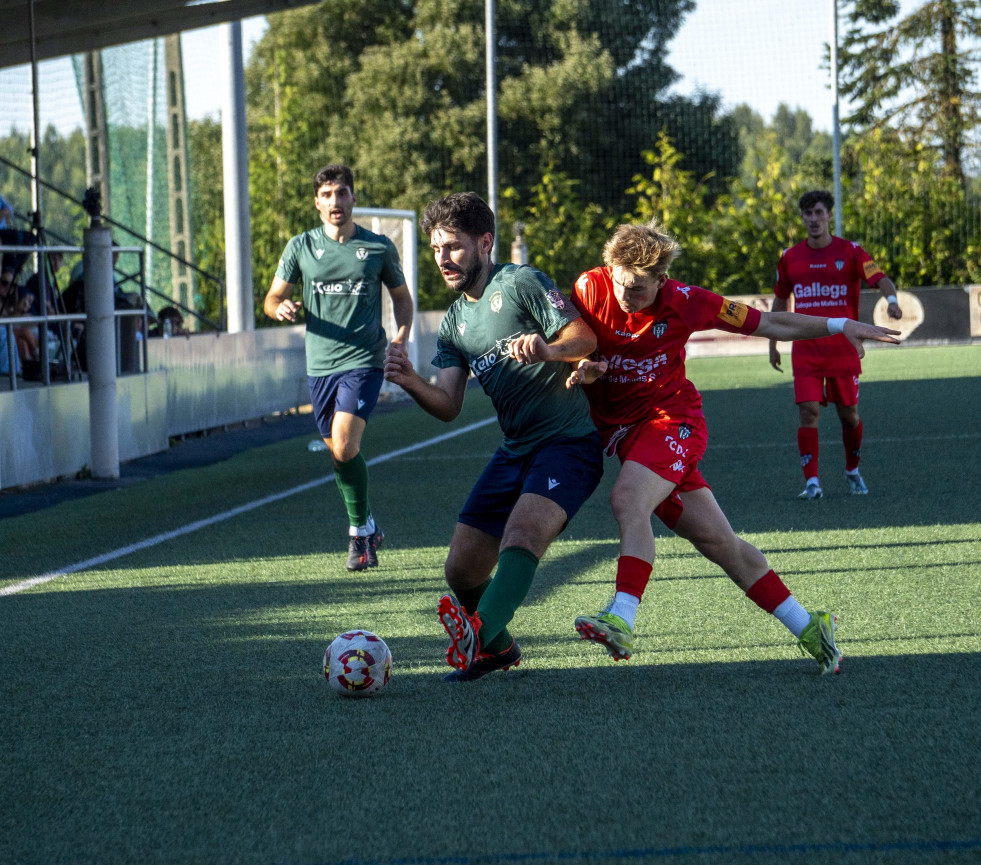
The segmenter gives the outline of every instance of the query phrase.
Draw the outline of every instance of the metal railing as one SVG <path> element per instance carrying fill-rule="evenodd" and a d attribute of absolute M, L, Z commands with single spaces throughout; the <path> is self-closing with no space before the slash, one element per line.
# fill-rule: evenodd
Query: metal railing
<path fill-rule="evenodd" d="M 35 325 L 38 333 L 40 376 L 38 380 L 43 386 L 50 386 L 52 359 L 48 336 L 54 324 L 65 365 L 66 381 L 82 381 L 84 377 L 78 345 L 86 320 L 85 312 L 71 313 L 64 312 L 51 314 L 47 312 L 47 287 L 45 281 L 45 257 L 52 253 L 81 254 L 84 248 L 75 246 L 10 246 L 0 246 L 2 251 L 36 253 L 39 258 L 39 315 L 17 315 L 0 317 L 0 326 L 5 332 L 7 371 L 2 375 L 8 380 L 11 392 L 18 390 L 18 375 L 24 378 L 24 362 L 20 360 L 14 330 Z M 141 247 L 114 247 L 113 252 L 137 254 L 140 268 L 136 274 L 124 275 L 123 282 L 116 281 L 116 287 L 138 278 L 139 292 L 130 292 L 139 296 L 139 306 L 131 309 L 116 308 L 114 312 L 116 347 L 116 376 L 145 373 L 148 368 L 146 340 L 149 332 L 150 311 L 146 302 L 145 265 L 145 250 Z M 75 323 L 80 323 L 83 329 L 76 335 Z"/>

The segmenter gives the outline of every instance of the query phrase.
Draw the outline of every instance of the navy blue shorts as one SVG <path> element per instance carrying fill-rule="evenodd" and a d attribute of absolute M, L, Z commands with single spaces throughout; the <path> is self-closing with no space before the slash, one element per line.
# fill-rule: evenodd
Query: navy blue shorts
<path fill-rule="evenodd" d="M 324 376 L 308 376 L 308 381 L 313 411 L 319 431 L 324 438 L 331 438 L 331 430 L 334 414 L 339 411 L 350 413 L 366 421 L 377 403 L 383 380 L 383 370 L 376 368 L 358 368 Z"/>
<path fill-rule="evenodd" d="M 554 502 L 565 511 L 567 524 L 600 483 L 603 472 L 602 446 L 598 432 L 584 437 L 556 439 L 540 447 L 532 453 L 520 456 L 508 455 L 499 447 L 474 486 L 458 519 L 462 523 L 499 538 L 503 536 L 506 523 L 519 497 L 526 493 L 534 493 Z"/>

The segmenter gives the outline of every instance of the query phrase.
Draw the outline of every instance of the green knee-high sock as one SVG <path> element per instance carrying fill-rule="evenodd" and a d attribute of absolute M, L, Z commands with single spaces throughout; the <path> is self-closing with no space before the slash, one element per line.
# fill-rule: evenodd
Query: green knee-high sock
<path fill-rule="evenodd" d="M 337 487 L 345 504 L 351 526 L 363 526 L 367 524 L 370 513 L 368 490 L 368 471 L 366 463 L 360 451 L 354 458 L 346 462 L 333 461 Z"/>
<path fill-rule="evenodd" d="M 478 637 L 482 651 L 494 650 L 495 640 L 505 629 L 530 589 L 539 561 L 530 551 L 519 547 L 508 547 L 500 552 L 496 574 L 480 599 L 477 611 L 482 622 Z"/>
<path fill-rule="evenodd" d="M 478 609 L 478 603 L 492 582 L 490 578 L 474 588 L 455 590 L 455 595 L 460 604 L 467 613 L 471 615 Z M 510 646 L 513 640 L 512 634 L 505 628 L 486 645 L 481 644 L 481 650 L 491 653 L 505 652 Z"/>

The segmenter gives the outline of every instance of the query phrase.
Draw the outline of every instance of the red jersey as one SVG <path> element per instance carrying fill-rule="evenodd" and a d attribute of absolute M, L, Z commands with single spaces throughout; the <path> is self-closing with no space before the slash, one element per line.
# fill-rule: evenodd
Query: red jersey
<path fill-rule="evenodd" d="M 714 329 L 749 335 L 757 330 L 761 315 L 759 311 L 696 286 L 690 286 L 668 278 L 662 286 L 653 305 L 637 313 L 626 313 L 615 299 L 610 267 L 600 267 L 582 274 L 577 281 L 571 300 L 597 336 L 599 357 L 607 362 L 608 368 L 601 380 L 586 388 L 594 421 L 607 442 L 611 433 L 617 428 L 662 415 L 677 417 L 702 417 L 701 397 L 694 385 L 687 379 L 685 367 L 685 345 L 693 332 Z"/>
<path fill-rule="evenodd" d="M 832 243 L 821 249 L 812 249 L 805 240 L 784 251 L 779 261 L 774 295 L 785 299 L 795 296 L 794 311 L 803 314 L 858 319 L 860 286 L 863 281 L 873 286 L 885 276 L 869 255 L 858 244 L 833 236 Z M 856 351 L 844 336 L 840 334 L 819 339 L 795 341 L 792 349 L 793 373 L 829 377 L 860 374 L 861 365 Z"/>

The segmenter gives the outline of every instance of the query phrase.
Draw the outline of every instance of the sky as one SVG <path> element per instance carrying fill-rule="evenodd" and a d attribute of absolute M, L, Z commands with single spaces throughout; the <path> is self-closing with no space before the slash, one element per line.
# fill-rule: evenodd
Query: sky
<path fill-rule="evenodd" d="M 696 6 L 667 48 L 668 63 L 684 77 L 672 90 L 687 96 L 700 89 L 720 94 L 727 109 L 746 102 L 769 121 L 781 103 L 808 111 L 816 129 L 829 131 L 833 120 L 829 70 L 821 69 L 824 47 L 832 38 L 832 0 L 697 0 Z M 217 27 L 211 27 L 182 33 L 182 51 L 185 69 L 185 96 L 189 118 L 220 117 L 222 89 L 213 85 L 222 78 Z M 42 127 L 54 122 L 63 132 L 81 126 L 82 120 L 69 59 L 43 63 L 38 87 L 42 97 Z M 12 124 L 25 131 L 30 125 L 30 67 L 0 70 L 0 134 L 5 134 Z M 242 21 L 244 57 L 267 28 L 262 16 Z M 924 0 L 901 0 L 904 12 L 921 4 Z M 847 106 L 842 102 L 839 111 L 844 116 Z M 56 92 L 61 95 L 56 100 L 49 95 Z"/>

